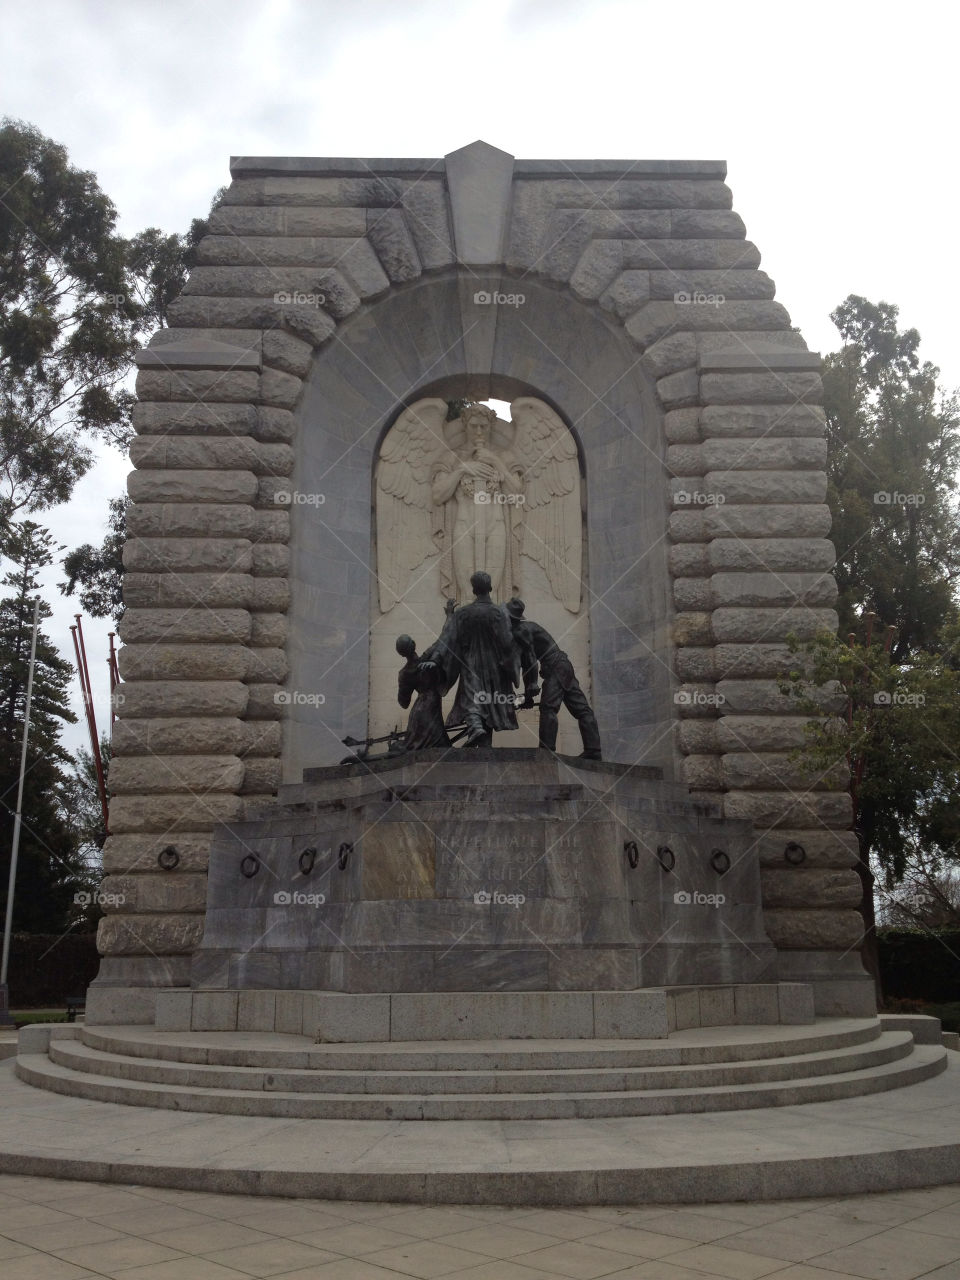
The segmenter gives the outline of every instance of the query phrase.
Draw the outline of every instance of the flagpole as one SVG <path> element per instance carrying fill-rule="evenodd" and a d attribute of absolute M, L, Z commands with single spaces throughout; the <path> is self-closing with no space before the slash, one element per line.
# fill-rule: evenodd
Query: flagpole
<path fill-rule="evenodd" d="M 12 931 L 14 896 L 22 819 L 22 810 L 26 765 L 39 618 L 40 598 L 36 597 L 34 604 L 33 625 L 26 695 L 19 781 L 12 842 L 0 972 L 0 1026 L 13 1027 L 14 1023 L 9 1012 L 8 968 Z"/>

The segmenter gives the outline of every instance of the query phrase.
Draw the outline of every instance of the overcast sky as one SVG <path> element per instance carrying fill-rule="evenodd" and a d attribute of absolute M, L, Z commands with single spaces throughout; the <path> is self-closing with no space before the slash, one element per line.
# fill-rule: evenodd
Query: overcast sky
<path fill-rule="evenodd" d="M 207 210 L 213 192 L 227 181 L 230 154 L 439 157 L 480 137 L 518 157 L 726 159 L 734 202 L 784 303 L 812 349 L 827 351 L 838 345 L 828 314 L 851 291 L 900 305 L 902 325 L 920 329 L 923 355 L 941 367 L 947 387 L 960 385 L 957 333 L 957 6 L 948 0 L 915 0 L 911 5 L 843 0 L 797 4 L 638 0 L 182 0 L 0 0 L 0 112 L 29 121 L 69 149 L 73 164 L 93 170 L 119 210 L 121 230 L 129 234 L 150 225 L 178 232 Z M 127 464 L 114 454 L 80 485 L 75 501 L 46 520 L 62 543 L 101 539 L 108 498 L 122 490 Z M 106 710 L 106 626 L 87 621 L 88 649 L 102 714 Z M 73 606 L 50 593 L 52 637 L 69 653 Z"/>

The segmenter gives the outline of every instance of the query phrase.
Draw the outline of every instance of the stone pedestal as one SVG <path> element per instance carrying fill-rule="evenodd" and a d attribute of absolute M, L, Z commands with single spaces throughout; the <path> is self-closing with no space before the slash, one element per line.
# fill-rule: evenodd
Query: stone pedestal
<path fill-rule="evenodd" d="M 259 819 L 219 827 L 211 846 L 206 926 L 192 965 L 192 987 L 201 990 L 281 990 L 354 992 L 631 991 L 644 987 L 765 982 L 776 977 L 776 951 L 764 931 L 758 856 L 751 823 L 721 819 L 680 786 L 664 783 L 655 768 L 583 761 L 534 750 L 423 751 L 379 763 L 308 770 L 301 784 L 282 787 L 278 804 Z"/>

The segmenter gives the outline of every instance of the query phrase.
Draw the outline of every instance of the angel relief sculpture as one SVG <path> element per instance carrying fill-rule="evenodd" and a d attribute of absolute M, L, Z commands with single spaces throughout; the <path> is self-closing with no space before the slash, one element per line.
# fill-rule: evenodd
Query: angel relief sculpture
<path fill-rule="evenodd" d="M 376 502 L 379 594 L 382 614 L 388 612 L 405 594 L 413 573 L 429 558 L 440 552 L 440 595 L 464 603 L 472 599 L 470 576 L 478 570 L 490 574 L 493 599 L 502 601 L 520 593 L 524 555 L 541 566 L 554 596 L 573 614 L 580 610 L 582 545 L 579 466 L 575 441 L 564 423 L 546 403 L 525 396 L 511 403 L 511 423 L 504 422 L 489 406 L 468 403 L 458 419 L 447 422 L 448 402 L 438 398 L 422 399 L 403 412 L 385 438 L 378 457 Z"/>

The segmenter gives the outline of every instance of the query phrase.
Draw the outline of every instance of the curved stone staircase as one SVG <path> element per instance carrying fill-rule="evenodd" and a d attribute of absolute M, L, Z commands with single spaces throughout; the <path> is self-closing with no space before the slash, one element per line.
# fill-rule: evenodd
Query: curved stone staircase
<path fill-rule="evenodd" d="M 77 1027 L 50 1040 L 48 1053 L 21 1053 L 15 1070 L 24 1082 L 59 1093 L 102 1102 L 228 1115 L 347 1120 L 527 1120 L 657 1116 L 776 1107 L 860 1097 L 923 1081 L 947 1069 L 947 1051 L 938 1045 L 916 1044 L 909 1030 L 883 1030 L 878 1018 L 829 1019 L 806 1025 L 704 1027 L 674 1032 L 667 1039 L 521 1040 L 315 1044 L 306 1036 L 235 1032 L 160 1032 L 140 1027 Z"/>

